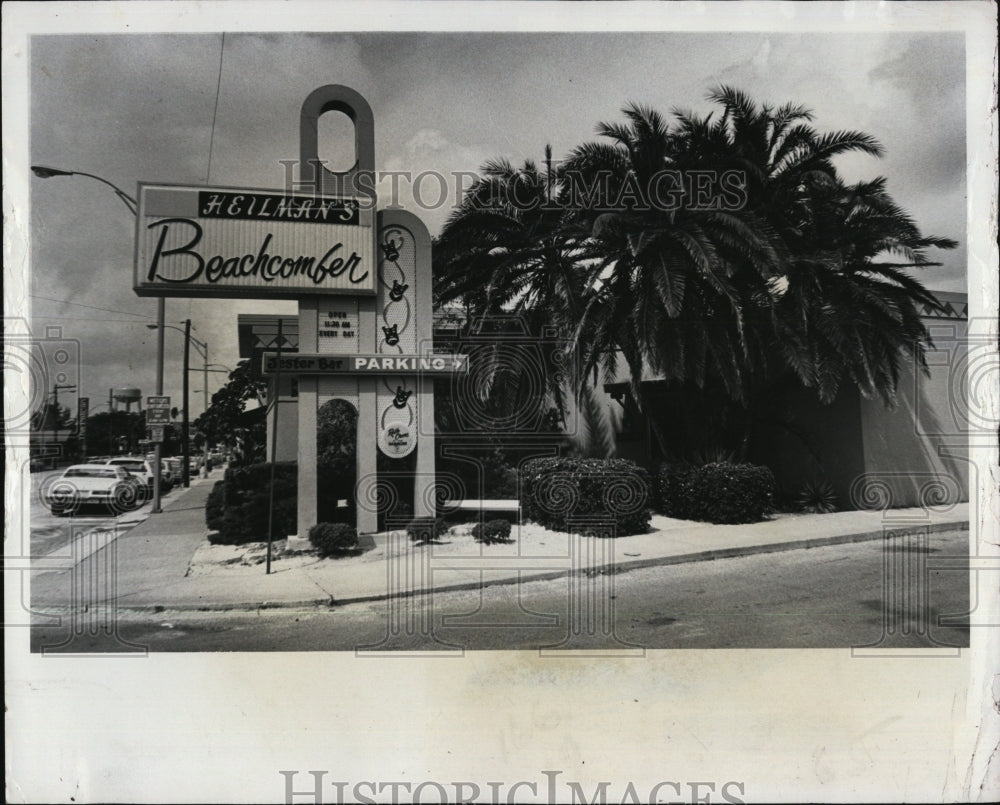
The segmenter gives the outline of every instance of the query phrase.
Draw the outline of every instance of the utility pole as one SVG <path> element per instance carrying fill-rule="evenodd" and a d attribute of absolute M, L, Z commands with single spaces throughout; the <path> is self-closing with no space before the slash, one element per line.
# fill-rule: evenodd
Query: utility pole
<path fill-rule="evenodd" d="M 154 462 L 155 468 L 154 497 L 152 509 L 152 513 L 158 513 L 162 511 L 161 502 L 162 442 L 156 442 L 154 448 Z M 158 345 L 157 350 L 156 393 L 159 397 L 163 395 L 164 367 L 164 351 L 165 327 L 159 326 L 157 330 Z M 160 296 L 158 300 L 158 323 L 163 324 L 165 317 L 165 297 Z M 147 421 L 149 415 L 147 406 Z"/>
<path fill-rule="evenodd" d="M 186 318 L 184 331 L 185 335 L 183 363 L 183 410 L 182 429 L 183 451 L 183 483 L 185 488 L 190 487 L 190 469 L 189 465 L 190 459 L 189 434 L 189 365 L 191 320 Z"/>
<path fill-rule="evenodd" d="M 204 424 L 207 424 L 207 412 L 209 407 L 208 390 L 208 372 L 209 362 L 208 345 L 207 341 L 203 343 L 204 349 L 203 384 L 204 410 L 205 421 Z M 208 462 L 209 452 L 207 437 L 203 427 L 203 477 L 207 478 L 209 474 Z"/>

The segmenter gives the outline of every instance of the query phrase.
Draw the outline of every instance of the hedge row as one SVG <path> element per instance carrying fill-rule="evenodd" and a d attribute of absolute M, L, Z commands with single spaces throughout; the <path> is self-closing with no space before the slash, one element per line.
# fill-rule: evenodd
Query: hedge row
<path fill-rule="evenodd" d="M 564 457 L 531 459 L 522 465 L 520 474 L 522 511 L 527 518 L 546 527 L 562 531 L 573 531 L 623 536 L 647 532 L 650 520 L 651 488 L 648 472 L 630 461 L 622 459 L 585 459 Z"/>
<path fill-rule="evenodd" d="M 265 540 L 268 532 L 271 470 L 272 464 L 264 463 L 241 467 L 229 467 L 223 479 L 214 486 L 206 504 L 206 524 L 210 531 L 209 540 L 214 544 L 240 544 Z M 297 533 L 297 462 L 279 462 L 274 465 L 274 490 L 273 539 L 281 539 Z"/>
<path fill-rule="evenodd" d="M 718 523 L 746 523 L 759 521 L 773 509 L 776 490 L 773 474 L 767 467 L 718 461 L 698 467 L 668 464 L 660 468 L 654 490 L 647 471 L 625 459 L 539 458 L 523 463 L 520 474 L 521 504 L 525 518 L 556 530 L 624 536 L 648 531 L 651 507 L 670 517 Z M 206 504 L 206 520 L 212 543 L 239 544 L 267 539 L 271 464 L 227 468 L 224 480 L 215 484 Z M 274 464 L 274 538 L 279 539 L 297 532 L 297 470 L 295 461 Z M 407 528 L 410 539 L 421 543 L 438 539 L 449 526 L 443 518 L 417 518 Z M 509 530 L 491 521 L 475 535 L 484 541 L 502 541 L 509 538 Z M 343 547 L 350 541 L 347 530 L 339 528 L 320 538 L 322 542 Z"/>
<path fill-rule="evenodd" d="M 773 509 L 776 488 L 774 476 L 769 468 L 759 465 L 722 462 L 714 462 L 699 467 L 671 464 L 662 465 L 658 474 L 659 510 L 668 517 L 725 524 L 758 522 Z"/>

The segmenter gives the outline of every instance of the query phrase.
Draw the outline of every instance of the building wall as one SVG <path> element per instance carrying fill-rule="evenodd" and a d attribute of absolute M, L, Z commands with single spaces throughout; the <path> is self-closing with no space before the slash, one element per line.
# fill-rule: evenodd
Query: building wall
<path fill-rule="evenodd" d="M 809 484 L 829 483 L 833 488 L 840 508 L 850 508 L 851 489 L 856 477 L 864 471 L 864 445 L 861 426 L 861 406 L 858 392 L 852 388 L 843 389 L 831 403 L 826 405 L 820 404 L 814 391 L 795 384 L 781 394 L 764 422 L 758 425 L 750 445 L 749 460 L 771 468 L 780 492 L 787 497 L 794 498 Z"/>
<path fill-rule="evenodd" d="M 837 496 L 839 506 L 846 509 L 945 505 L 969 499 L 970 470 L 968 436 L 966 352 L 967 310 L 965 294 L 937 294 L 946 307 L 944 312 L 925 310 L 923 318 L 935 344 L 927 353 L 928 375 L 908 362 L 901 371 L 895 408 L 886 408 L 881 398 L 864 399 L 854 386 L 845 386 L 831 404 L 820 404 L 814 391 L 793 382 L 774 396 L 773 406 L 757 424 L 749 448 L 749 460 L 772 468 L 781 492 L 794 498 L 808 482 L 830 482 Z M 633 423 L 629 433 L 623 433 L 620 413 L 615 419 L 618 454 L 649 465 L 650 445 Z M 621 409 L 603 389 L 601 395 L 603 407 Z M 628 378 L 624 366 L 618 383 Z"/>
<path fill-rule="evenodd" d="M 897 408 L 888 411 L 878 400 L 862 400 L 861 425 L 865 449 L 864 468 L 867 480 L 869 504 L 882 506 L 882 497 L 889 496 L 890 507 L 946 504 L 969 500 L 970 469 L 967 429 L 966 380 L 966 320 L 936 319 L 929 326 L 936 345 L 927 356 L 929 376 L 910 364 L 900 378 Z"/>

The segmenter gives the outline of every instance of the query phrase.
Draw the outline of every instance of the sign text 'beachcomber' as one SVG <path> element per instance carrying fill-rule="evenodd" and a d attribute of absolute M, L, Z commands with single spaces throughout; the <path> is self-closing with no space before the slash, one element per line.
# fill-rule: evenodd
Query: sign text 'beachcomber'
<path fill-rule="evenodd" d="M 140 184 L 137 222 L 135 290 L 140 295 L 187 296 L 231 296 L 259 298 L 329 294 L 374 295 L 376 274 L 373 211 L 361 207 L 355 199 L 275 191 Z"/>

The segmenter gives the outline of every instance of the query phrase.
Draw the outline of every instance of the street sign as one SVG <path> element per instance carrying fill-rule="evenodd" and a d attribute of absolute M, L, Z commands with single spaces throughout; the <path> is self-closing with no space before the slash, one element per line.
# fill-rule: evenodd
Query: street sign
<path fill-rule="evenodd" d="M 164 440 L 164 426 L 160 425 L 152 425 L 148 428 L 149 432 L 149 438 L 151 442 L 158 443 L 162 443 Z"/>
<path fill-rule="evenodd" d="M 78 439 L 86 452 L 87 430 L 87 421 L 89 417 L 89 398 L 85 397 L 78 397 L 78 404 L 77 423 Z"/>
<path fill-rule="evenodd" d="M 376 292 L 375 208 L 369 199 L 314 193 L 291 193 L 286 191 L 155 184 L 139 184 L 134 285 L 137 295 L 178 296 L 221 296 L 265 298 L 327 294 L 373 296 Z"/>
<path fill-rule="evenodd" d="M 469 356 L 461 354 L 399 355 L 383 354 L 355 354 L 349 355 L 293 353 L 280 356 L 280 371 L 286 373 L 314 375 L 446 375 L 467 373 Z M 268 375 L 279 370 L 279 357 L 271 352 L 263 355 L 263 372 Z"/>
<path fill-rule="evenodd" d="M 148 425 L 165 425 L 170 423 L 170 396 L 148 396 L 147 401 L 146 420 Z"/>

